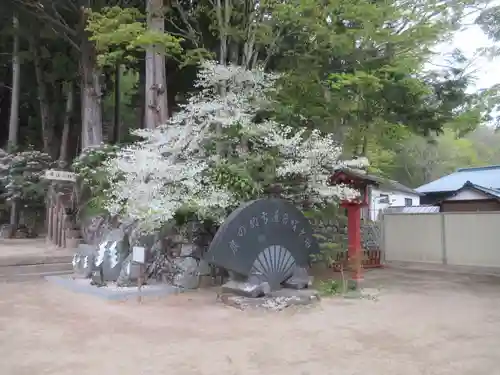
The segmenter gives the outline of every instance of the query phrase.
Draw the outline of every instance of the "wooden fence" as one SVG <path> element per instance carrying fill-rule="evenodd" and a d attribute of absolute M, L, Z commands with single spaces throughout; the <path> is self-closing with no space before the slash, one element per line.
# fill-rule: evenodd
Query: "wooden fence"
<path fill-rule="evenodd" d="M 68 231 L 73 229 L 71 216 L 67 214 L 67 209 L 71 207 L 71 195 L 63 193 L 49 193 L 46 212 L 46 222 L 47 240 L 54 245 L 58 247 L 64 248 L 71 244 L 68 243 Z"/>
<path fill-rule="evenodd" d="M 364 250 L 364 256 L 362 261 L 362 265 L 364 269 L 374 268 L 378 268 L 382 267 L 382 251 L 379 249 L 371 249 L 369 250 Z M 341 265 L 345 270 L 348 265 L 348 261 L 347 252 L 342 252 L 337 255 L 336 264 L 334 268 L 337 272 L 341 270 Z"/>

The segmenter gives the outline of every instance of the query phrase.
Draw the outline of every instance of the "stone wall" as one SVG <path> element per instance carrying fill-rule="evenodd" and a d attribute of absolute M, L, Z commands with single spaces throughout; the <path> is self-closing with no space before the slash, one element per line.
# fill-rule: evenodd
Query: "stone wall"
<path fill-rule="evenodd" d="M 347 248 L 347 218 L 344 216 L 340 216 L 333 218 L 310 219 L 313 230 L 319 243 L 326 242 L 336 243 L 340 246 L 345 249 Z M 367 250 L 378 250 L 380 247 L 380 236 L 381 238 L 380 222 L 362 222 L 361 228 L 362 240 L 362 247 Z"/>
<path fill-rule="evenodd" d="M 191 223 L 179 229 L 174 224 L 154 235 L 143 237 L 136 233 L 133 225 L 129 223 L 120 225 L 127 239 L 127 244 L 123 255 L 125 266 L 131 259 L 130 253 L 132 245 L 140 245 L 150 249 L 148 263 L 146 272 L 150 278 L 162 279 L 167 282 L 187 288 L 195 288 L 202 276 L 217 277 L 226 277 L 224 270 L 211 267 L 203 260 L 204 254 L 216 232 L 216 228 L 207 228 L 197 223 Z M 339 215 L 335 216 L 310 219 L 313 231 L 319 243 L 333 243 L 338 244 L 338 252 L 347 251 L 347 217 Z M 113 221 L 105 217 L 96 217 L 88 221 L 82 231 L 85 242 L 96 248 L 116 225 Z M 364 250 L 378 250 L 380 241 L 380 229 L 378 223 L 364 222 L 361 227 L 363 246 Z M 128 274 L 123 277 L 124 284 L 131 282 L 135 283 L 132 276 Z"/>

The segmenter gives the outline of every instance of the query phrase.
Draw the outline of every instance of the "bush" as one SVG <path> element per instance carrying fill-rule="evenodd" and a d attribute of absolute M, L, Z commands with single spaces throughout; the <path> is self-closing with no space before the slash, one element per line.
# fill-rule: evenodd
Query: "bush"
<path fill-rule="evenodd" d="M 80 217 L 89 217 L 107 212 L 104 207 L 110 185 L 109 186 L 108 175 L 104 165 L 109 159 L 115 157 L 120 147 L 119 145 L 102 144 L 100 145 L 87 148 L 74 160 L 71 167 L 73 171 L 77 174 L 78 180 L 77 184 L 78 188 L 78 197 L 79 213 Z"/>
<path fill-rule="evenodd" d="M 51 168 L 54 164 L 52 159 L 48 154 L 34 150 L 28 150 L 9 154 L 2 151 L 0 158 L 0 164 L 2 168 L 0 172 L 0 181 L 2 185 L 3 191 L 2 197 L 9 202 L 15 200 L 23 207 L 28 207 L 31 209 L 43 209 L 46 194 L 50 181 L 43 178 L 46 170 Z"/>

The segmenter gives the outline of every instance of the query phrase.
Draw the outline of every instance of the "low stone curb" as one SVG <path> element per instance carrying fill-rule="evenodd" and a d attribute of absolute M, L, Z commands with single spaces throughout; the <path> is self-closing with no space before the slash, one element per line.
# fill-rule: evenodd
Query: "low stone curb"
<path fill-rule="evenodd" d="M 46 264 L 53 264 L 66 263 L 71 264 L 73 257 L 72 255 L 59 255 L 55 256 L 51 255 L 42 256 L 28 255 L 18 256 L 0 257 L 0 267 L 17 266 L 24 266 Z"/>
<path fill-rule="evenodd" d="M 56 276 L 46 276 L 45 278 L 47 281 L 63 287 L 74 292 L 88 294 L 108 300 L 125 300 L 134 297 L 144 297 L 148 296 L 153 297 L 164 296 L 179 293 L 184 291 L 183 289 L 170 285 L 161 283 L 148 285 L 143 286 L 140 291 L 137 287 L 117 287 L 112 283 L 104 287 L 99 287 L 90 285 L 90 279 L 80 279 L 65 275 Z"/>

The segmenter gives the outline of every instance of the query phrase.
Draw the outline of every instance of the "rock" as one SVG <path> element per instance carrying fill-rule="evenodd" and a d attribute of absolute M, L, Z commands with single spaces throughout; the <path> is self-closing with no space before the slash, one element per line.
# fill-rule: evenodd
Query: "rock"
<path fill-rule="evenodd" d="M 3 238 L 9 238 L 12 230 L 10 224 L 2 224 L 0 228 L 0 237 Z"/>
<path fill-rule="evenodd" d="M 200 281 L 199 288 L 208 288 L 213 286 L 214 285 L 214 281 L 212 277 L 213 276 L 206 276 L 200 275 Z"/>
<path fill-rule="evenodd" d="M 140 265 L 133 263 L 132 258 L 132 254 L 129 254 L 122 264 L 121 270 L 117 280 L 117 286 L 123 287 L 128 286 L 133 286 L 137 285 L 137 282 L 140 275 Z"/>
<path fill-rule="evenodd" d="M 174 286 L 181 287 L 187 289 L 194 289 L 198 288 L 200 281 L 200 276 L 198 273 L 198 261 L 194 258 L 189 257 L 185 258 L 179 258 L 174 261 L 174 265 L 177 269 L 172 281 Z"/>
<path fill-rule="evenodd" d="M 79 244 L 73 259 L 73 270 L 76 277 L 85 278 L 90 278 L 94 269 L 94 263 L 96 251 L 96 247 L 92 245 L 84 244 Z"/>
<path fill-rule="evenodd" d="M 240 281 L 232 279 L 225 283 L 221 288 L 222 293 L 230 293 L 235 294 L 241 296 L 255 298 L 263 296 L 270 293 L 271 289 L 270 285 L 266 282 L 262 282 L 258 277 L 251 275 L 247 281 Z"/>
<path fill-rule="evenodd" d="M 257 298 L 231 294 L 221 294 L 219 297 L 220 301 L 230 306 L 243 310 L 250 308 L 261 308 L 274 311 L 280 311 L 291 306 L 297 306 L 310 305 L 320 301 L 319 293 L 317 291 L 310 289 L 298 290 L 286 289 L 282 289 L 277 291 L 273 291 L 268 295 L 263 297 Z"/>
<path fill-rule="evenodd" d="M 209 263 L 202 259 L 202 260 L 199 261 L 198 268 L 198 274 L 201 276 L 210 276 L 212 275 L 212 271 L 211 267 Z"/>
<path fill-rule="evenodd" d="M 304 289 L 310 287 L 312 284 L 312 277 L 309 276 L 307 270 L 302 267 L 295 267 L 292 276 L 282 284 L 285 288 L 296 289 Z"/>
<path fill-rule="evenodd" d="M 191 244 L 182 244 L 180 248 L 180 256 L 183 257 L 190 257 L 196 254 L 197 250 L 195 245 Z"/>
<path fill-rule="evenodd" d="M 96 255 L 96 267 L 101 267 L 102 271 L 103 281 L 116 281 L 120 274 L 122 267 L 122 263 L 129 254 L 130 250 L 127 245 L 128 245 L 124 232 L 120 229 L 113 230 L 107 235 L 105 240 L 100 245 Z M 98 254 L 103 251 L 99 249 L 104 243 L 105 246 L 104 254 Z"/>
<path fill-rule="evenodd" d="M 107 285 L 103 277 L 103 275 L 101 271 L 101 267 L 97 268 L 99 269 L 95 269 L 92 273 L 91 278 L 91 285 L 92 285 L 100 287 Z"/>

